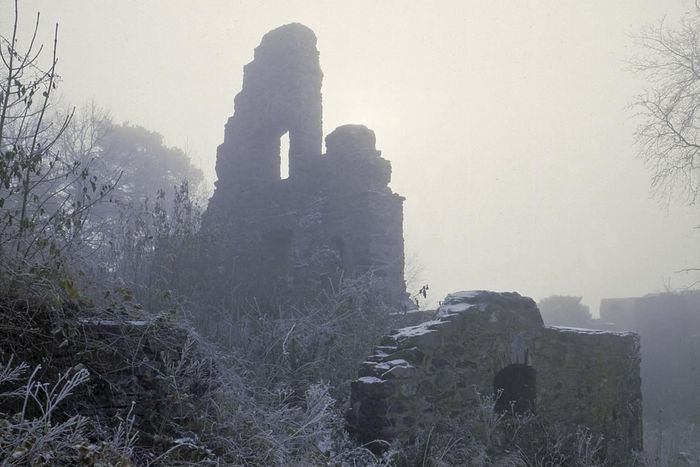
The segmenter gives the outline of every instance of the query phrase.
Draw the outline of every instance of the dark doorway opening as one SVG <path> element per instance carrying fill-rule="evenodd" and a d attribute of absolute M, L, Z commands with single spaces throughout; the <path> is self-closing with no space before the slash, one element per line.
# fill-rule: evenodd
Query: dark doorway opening
<path fill-rule="evenodd" d="M 527 365 L 521 364 L 513 364 L 506 367 L 496 374 L 494 381 L 494 395 L 497 399 L 495 405 L 495 411 L 502 413 L 506 412 L 508 413 L 513 412 L 517 414 L 522 414 L 528 412 L 535 412 L 536 386 L 536 374 L 535 369 Z"/>

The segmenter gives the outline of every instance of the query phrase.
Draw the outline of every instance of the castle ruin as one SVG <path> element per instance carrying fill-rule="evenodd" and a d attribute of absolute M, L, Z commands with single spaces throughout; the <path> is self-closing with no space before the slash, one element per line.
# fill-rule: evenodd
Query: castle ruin
<path fill-rule="evenodd" d="M 242 90 L 235 98 L 234 113 L 225 126 L 224 142 L 218 147 L 216 169 L 218 180 L 204 220 L 204 231 L 216 233 L 211 237 L 222 244 L 217 259 L 222 273 L 254 288 L 256 284 L 265 284 L 265 290 L 251 290 L 251 294 L 268 294 L 275 289 L 284 292 L 311 284 L 316 286 L 346 277 L 371 274 L 373 291 L 388 305 L 403 305 L 407 298 L 404 279 L 403 198 L 390 190 L 391 165 L 375 147 L 375 132 L 361 125 L 343 125 L 325 137 L 326 153 L 322 154 L 322 125 L 321 72 L 315 34 L 302 24 L 288 24 L 267 33 L 255 51 L 254 60 L 245 66 Z M 289 137 L 288 178 L 281 178 L 280 140 L 287 132 Z"/>
<path fill-rule="evenodd" d="M 301 24 L 288 24 L 266 34 L 255 51 L 254 60 L 244 67 L 243 89 L 235 98 L 234 113 L 226 125 L 224 141 L 217 150 L 217 186 L 203 221 L 203 229 L 216 244 L 216 272 L 250 288 L 243 291 L 259 297 L 278 290 L 284 292 L 308 285 L 316 287 L 347 277 L 371 275 L 374 293 L 386 304 L 403 305 L 408 300 L 404 281 L 403 198 L 390 190 L 391 165 L 376 148 L 375 134 L 363 125 L 343 125 L 325 136 L 326 153 L 322 152 L 321 72 L 315 34 Z M 436 319 L 388 334 L 361 368 L 359 379 L 353 383 L 348 426 L 361 441 L 394 440 L 408 442 L 415 433 L 473 416 L 478 394 L 501 394 L 501 408 L 535 412 L 544 421 L 571 429 L 583 425 L 604 436 L 607 459 L 620 461 L 642 447 L 642 438 L 639 343 L 636 334 L 545 327 L 534 301 L 514 293 L 474 292 L 449 295 L 440 308 Z M 281 137 L 289 133 L 288 178 L 282 178 Z"/>

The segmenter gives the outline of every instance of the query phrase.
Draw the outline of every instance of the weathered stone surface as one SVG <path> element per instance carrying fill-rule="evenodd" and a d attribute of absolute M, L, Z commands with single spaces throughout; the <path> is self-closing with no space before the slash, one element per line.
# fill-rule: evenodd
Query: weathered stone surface
<path fill-rule="evenodd" d="M 593 432 L 604 436 L 604 444 L 608 460 L 621 462 L 628 460 L 630 452 L 642 449 L 642 405 L 639 339 L 635 333 L 613 332 L 551 327 L 546 329 L 536 343 L 534 352 L 537 357 L 537 400 L 538 414 L 548 421 L 573 428 L 583 426 L 590 428 Z"/>
<path fill-rule="evenodd" d="M 302 24 L 294 23 L 276 29 L 266 34 L 255 51 L 254 60 L 244 68 L 243 89 L 235 98 L 234 114 L 226 123 L 224 142 L 217 150 L 217 193 L 214 198 L 233 196 L 236 191 L 252 188 L 261 183 L 274 183 L 280 180 L 280 159 L 279 148 L 280 136 L 289 131 L 290 155 L 290 176 L 295 175 L 300 157 L 321 157 L 322 123 L 321 86 L 322 77 L 314 33 Z"/>
<path fill-rule="evenodd" d="M 203 222 L 203 232 L 211 237 L 214 247 L 214 269 L 238 285 L 238 293 L 265 294 L 273 290 L 297 290 L 331 281 L 333 277 L 354 277 L 371 272 L 375 291 L 386 302 L 396 305 L 405 303 L 403 232 L 403 198 L 389 190 L 391 165 L 375 147 L 375 133 L 363 125 L 343 125 L 326 136 L 327 154 L 321 154 L 321 74 L 313 31 L 299 24 L 288 24 L 266 34 L 256 51 L 254 60 L 245 67 L 243 88 L 236 98 L 234 114 L 227 122 L 224 141 L 217 152 L 217 185 Z M 280 136 L 289 131 L 289 178 L 280 180 Z"/>
<path fill-rule="evenodd" d="M 514 401 L 516 410 L 532 410 L 545 421 L 573 430 L 580 424 L 603 436 L 608 460 L 627 460 L 632 450 L 641 450 L 642 440 L 639 345 L 636 334 L 545 327 L 534 301 L 518 294 L 477 291 L 449 295 L 439 309 L 437 319 L 399 330 L 384 338 L 362 367 L 362 377 L 353 383 L 351 405 L 347 415 L 349 427 L 364 443 L 379 439 L 409 441 L 418 430 L 440 429 L 441 422 L 447 419 L 467 419 L 474 415 L 478 395 L 493 394 L 498 388 L 503 389 L 504 404 Z M 510 387 L 509 378 L 520 386 Z"/>

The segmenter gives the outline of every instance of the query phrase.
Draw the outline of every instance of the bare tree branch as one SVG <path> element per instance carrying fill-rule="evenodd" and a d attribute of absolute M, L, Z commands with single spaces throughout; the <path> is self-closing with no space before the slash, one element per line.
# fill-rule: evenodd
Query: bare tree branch
<path fill-rule="evenodd" d="M 634 99 L 632 106 L 637 109 L 637 115 L 641 120 L 635 134 L 640 156 L 652 171 L 652 187 L 657 195 L 666 201 L 680 195 L 687 204 L 694 204 L 700 192 L 700 180 L 697 170 L 700 166 L 700 9 L 686 15 L 676 27 L 667 26 L 665 19 L 644 29 L 633 38 L 641 52 L 631 63 L 631 70 L 648 82 L 648 88 Z"/>

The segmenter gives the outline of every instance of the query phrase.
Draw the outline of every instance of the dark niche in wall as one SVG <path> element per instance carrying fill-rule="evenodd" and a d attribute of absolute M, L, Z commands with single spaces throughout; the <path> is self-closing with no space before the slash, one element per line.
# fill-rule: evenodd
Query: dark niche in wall
<path fill-rule="evenodd" d="M 494 394 L 496 401 L 494 408 L 496 412 L 500 412 L 522 414 L 528 412 L 535 412 L 536 386 L 536 372 L 534 368 L 523 364 L 511 364 L 497 373 L 494 379 Z"/>

